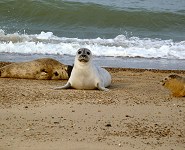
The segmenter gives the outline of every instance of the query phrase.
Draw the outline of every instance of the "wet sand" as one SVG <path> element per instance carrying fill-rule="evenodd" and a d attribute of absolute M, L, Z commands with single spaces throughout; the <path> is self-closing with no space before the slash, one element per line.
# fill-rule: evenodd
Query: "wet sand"
<path fill-rule="evenodd" d="M 96 90 L 76 90 L 72 89 L 64 90 L 53 90 L 52 88 L 66 84 L 66 80 L 55 81 L 47 80 L 34 80 L 20 79 L 0 78 L 0 150 L 13 150 L 17 149 L 22 150 L 86 150 L 152 150 L 181 150 L 185 149 L 185 98 L 179 98 L 171 97 L 168 90 L 160 85 L 160 80 L 172 73 L 175 73 L 185 77 L 185 71 L 168 71 L 137 69 L 109 68 L 112 78 L 112 84 L 109 92 L 104 92 Z M 0 63 L 0 67 L 7 64 Z"/>

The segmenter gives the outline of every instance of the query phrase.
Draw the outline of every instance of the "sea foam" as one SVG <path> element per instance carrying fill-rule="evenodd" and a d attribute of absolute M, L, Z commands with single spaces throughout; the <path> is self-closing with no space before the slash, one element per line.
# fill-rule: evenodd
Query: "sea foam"
<path fill-rule="evenodd" d="M 42 32 L 39 34 L 34 34 L 30 35 L 26 34 L 20 34 L 16 33 L 12 34 L 7 34 L 2 30 L 0 30 L 0 53 L 9 53 L 32 54 L 37 54 L 70 55 L 75 55 L 77 50 L 83 47 L 87 48 L 91 50 L 95 56 L 119 57 L 132 57 L 153 58 L 176 59 L 185 59 L 185 41 L 175 42 L 172 40 L 166 40 L 146 38 L 132 37 L 127 37 L 124 35 L 118 35 L 117 37 L 110 39 L 94 38 L 96 39 L 84 39 L 74 38 L 60 37 L 56 36 L 51 32 Z"/>

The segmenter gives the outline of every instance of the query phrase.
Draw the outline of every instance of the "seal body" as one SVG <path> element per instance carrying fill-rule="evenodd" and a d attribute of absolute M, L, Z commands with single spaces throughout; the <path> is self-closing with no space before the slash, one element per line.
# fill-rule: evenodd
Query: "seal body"
<path fill-rule="evenodd" d="M 170 75 L 163 80 L 162 81 L 162 85 L 171 91 L 172 95 L 172 96 L 179 97 L 184 97 L 185 95 L 185 78 L 182 77 L 177 75 L 171 74 L 173 75 Z"/>
<path fill-rule="evenodd" d="M 73 69 L 71 73 L 71 75 L 66 85 L 56 88 L 57 89 L 64 89 L 71 88 L 87 90 L 93 89 L 97 89 L 105 91 L 109 90 L 105 87 L 108 87 L 111 83 L 111 76 L 108 71 L 103 68 L 95 66 L 93 63 L 92 58 L 92 54 L 90 50 L 85 48 L 82 48 L 77 51 L 76 55 Z"/>
<path fill-rule="evenodd" d="M 48 58 L 40 58 L 42 59 L 37 59 L 32 61 L 26 62 L 13 63 L 0 68 L 0 77 L 5 78 L 16 78 L 33 79 L 47 80 L 51 79 L 55 80 L 64 79 L 68 79 L 70 74 L 70 66 L 65 65 L 54 59 Z"/>

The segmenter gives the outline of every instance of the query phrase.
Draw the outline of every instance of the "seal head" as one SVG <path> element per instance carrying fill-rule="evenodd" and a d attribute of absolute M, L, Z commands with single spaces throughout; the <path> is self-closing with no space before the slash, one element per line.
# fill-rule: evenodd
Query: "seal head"
<path fill-rule="evenodd" d="M 171 80 L 180 80 L 181 78 L 181 77 L 175 74 L 171 74 L 173 75 L 170 75 L 162 80 L 161 82 L 163 86 L 168 86 Z"/>
<path fill-rule="evenodd" d="M 85 63 L 89 62 L 92 55 L 91 51 L 89 49 L 85 48 L 82 48 L 78 50 L 76 56 L 77 57 L 79 62 L 81 62 Z"/>

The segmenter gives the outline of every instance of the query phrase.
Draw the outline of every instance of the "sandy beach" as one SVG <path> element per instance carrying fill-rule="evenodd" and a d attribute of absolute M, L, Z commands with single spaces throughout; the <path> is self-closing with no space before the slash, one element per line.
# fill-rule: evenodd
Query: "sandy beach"
<path fill-rule="evenodd" d="M 139 69 L 109 68 L 112 78 L 112 84 L 109 92 L 104 92 L 96 90 L 76 90 L 72 89 L 64 90 L 53 90 L 53 87 L 61 86 L 67 82 L 66 80 L 55 81 L 53 80 L 32 80 L 22 79 L 0 78 L 0 150 L 13 150 L 17 149 L 22 150 L 155 150 L 181 150 L 185 149 L 185 98 L 179 98 L 171 97 L 168 90 L 163 87 L 160 83 L 162 79 L 170 74 L 175 73 L 185 77 L 185 71 L 167 71 Z M 8 63 L 0 63 L 0 67 L 7 64 Z"/>

